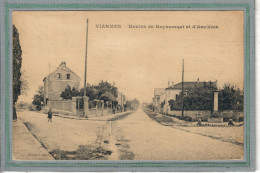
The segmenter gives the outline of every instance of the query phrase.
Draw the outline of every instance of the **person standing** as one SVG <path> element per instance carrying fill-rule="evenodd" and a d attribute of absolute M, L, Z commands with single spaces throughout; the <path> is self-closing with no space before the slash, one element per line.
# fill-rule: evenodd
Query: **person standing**
<path fill-rule="evenodd" d="M 52 108 L 50 108 L 48 112 L 48 122 L 52 122 L 52 117 L 53 111 L 52 113 Z"/>

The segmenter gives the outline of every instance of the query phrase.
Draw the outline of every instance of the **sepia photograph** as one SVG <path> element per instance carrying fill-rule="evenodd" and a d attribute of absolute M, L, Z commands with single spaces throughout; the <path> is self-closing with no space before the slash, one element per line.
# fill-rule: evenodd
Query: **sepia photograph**
<path fill-rule="evenodd" d="M 35 11 L 12 11 L 12 45 L 13 105 L 11 150 L 12 159 L 17 161 L 74 160 L 134 160 L 163 161 L 167 160 L 182 161 L 208 160 L 227 161 L 241 161 L 245 159 L 245 116 L 244 112 L 245 104 L 244 90 L 245 76 L 245 30 L 245 11 L 216 11 L 74 11 Z"/>

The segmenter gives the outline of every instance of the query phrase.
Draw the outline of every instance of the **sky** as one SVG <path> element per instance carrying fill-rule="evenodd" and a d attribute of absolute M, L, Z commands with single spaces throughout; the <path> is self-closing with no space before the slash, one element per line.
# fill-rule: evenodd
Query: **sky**
<path fill-rule="evenodd" d="M 39 86 L 43 84 L 43 78 L 56 69 L 63 60 L 70 69 L 80 76 L 81 80 L 80 86 L 83 86 L 86 39 L 86 19 L 89 20 L 88 28 L 87 77 L 87 83 L 96 84 L 102 80 L 115 83 L 119 90 L 125 94 L 129 99 L 137 98 L 141 101 L 151 101 L 155 88 L 166 88 L 169 81 L 176 83 L 181 82 L 182 62 L 184 58 L 184 81 L 206 81 L 218 81 L 218 88 L 222 87 L 226 83 L 233 84 L 242 89 L 244 81 L 244 64 L 243 11 L 14 11 L 13 16 L 13 23 L 18 29 L 22 51 L 22 68 L 29 84 L 29 88 L 26 95 L 19 96 L 19 101 L 31 102 Z M 99 25 L 113 25 L 120 26 L 120 28 L 100 28 Z M 163 26 L 172 26 L 172 28 L 163 28 Z M 156 29 L 156 25 L 162 26 Z M 136 26 L 134 28 L 128 25 Z"/>

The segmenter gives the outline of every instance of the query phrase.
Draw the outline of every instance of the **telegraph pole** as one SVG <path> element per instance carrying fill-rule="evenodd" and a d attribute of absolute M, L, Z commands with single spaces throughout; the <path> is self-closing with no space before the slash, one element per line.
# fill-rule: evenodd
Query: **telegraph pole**
<path fill-rule="evenodd" d="M 86 85 L 87 71 L 87 53 L 88 39 L 88 18 L 86 24 L 87 24 L 86 31 L 86 43 L 85 58 L 85 67 L 84 82 L 84 96 L 86 96 Z M 85 107 L 85 106 L 83 106 L 83 117 L 85 114 L 85 110 L 86 112 Z M 85 101 L 83 98 L 83 105 L 85 105 L 84 101 Z"/>
<path fill-rule="evenodd" d="M 183 100 L 182 105 L 182 118 L 184 115 L 184 60 L 183 58 L 182 71 L 182 102 Z"/>
<path fill-rule="evenodd" d="M 45 92 L 48 97 L 48 101 L 46 103 L 46 97 L 45 95 L 45 99 L 44 102 L 45 102 L 44 105 L 45 103 L 47 107 L 49 103 L 49 108 L 51 108 L 50 100 L 49 97 L 50 99 L 49 95 L 50 81 L 50 61 L 48 67 L 49 73 L 47 81 L 48 85 L 47 83 L 47 91 L 45 91 Z"/>
<path fill-rule="evenodd" d="M 88 43 L 87 45 L 88 41 L 88 20 L 87 18 L 87 22 L 86 35 L 86 43 L 85 58 L 85 68 L 84 83 L 84 96 L 86 96 L 86 80 L 87 76 L 86 78 L 87 72 L 87 49 Z"/>

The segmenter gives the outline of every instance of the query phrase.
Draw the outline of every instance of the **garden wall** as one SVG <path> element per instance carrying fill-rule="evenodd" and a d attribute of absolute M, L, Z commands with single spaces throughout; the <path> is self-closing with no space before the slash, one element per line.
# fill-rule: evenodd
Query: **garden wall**
<path fill-rule="evenodd" d="M 244 112 L 241 112 L 229 110 L 230 111 L 220 111 L 218 112 L 221 117 L 223 117 L 224 121 L 228 121 L 228 119 L 233 119 L 233 120 L 238 122 L 239 121 L 244 121 Z"/>
<path fill-rule="evenodd" d="M 72 100 L 51 100 L 53 101 L 49 101 L 49 105 L 48 106 L 52 107 L 50 108 L 57 110 L 55 111 L 61 110 L 59 111 L 70 112 L 72 113 Z"/>
<path fill-rule="evenodd" d="M 191 118 L 192 121 L 198 121 L 196 120 L 200 119 L 204 121 L 207 121 L 208 117 L 212 116 L 211 115 L 211 111 L 206 110 L 196 111 L 188 110 L 190 111 L 184 111 L 184 117 L 188 117 Z M 168 110 L 168 115 L 175 116 L 182 116 L 182 111 L 180 110 L 170 110 L 169 112 Z"/>

